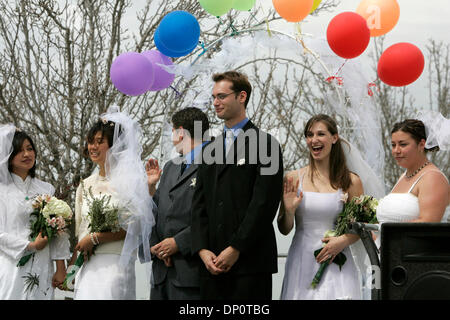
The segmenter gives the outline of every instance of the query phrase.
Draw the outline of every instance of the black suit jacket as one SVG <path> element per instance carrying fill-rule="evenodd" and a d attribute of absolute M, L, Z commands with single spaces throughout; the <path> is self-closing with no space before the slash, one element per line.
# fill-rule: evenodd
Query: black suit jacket
<path fill-rule="evenodd" d="M 156 223 L 152 232 L 150 245 L 152 246 L 167 238 L 174 237 L 179 251 L 172 256 L 173 267 L 176 273 L 175 285 L 179 287 L 199 287 L 199 266 L 202 262 L 198 256 L 191 253 L 191 205 L 195 187 L 195 181 L 197 173 L 198 164 L 192 163 L 180 177 L 181 164 L 177 164 L 170 160 L 164 167 L 159 186 L 153 198 L 158 208 L 154 211 Z M 159 284 L 165 280 L 168 270 L 163 261 L 154 257 L 152 266 L 154 283 Z"/>
<path fill-rule="evenodd" d="M 192 251 L 197 252 L 202 249 L 209 249 L 217 255 L 228 246 L 232 246 L 240 251 L 239 259 L 228 273 L 236 274 L 277 273 L 277 248 L 273 222 L 281 199 L 283 179 L 283 166 L 281 149 L 277 140 L 259 129 L 250 121 L 243 128 L 245 134 L 255 133 L 256 141 L 245 139 L 245 143 L 239 143 L 237 138 L 233 145 L 234 154 L 228 154 L 227 161 L 233 160 L 233 164 L 219 164 L 217 160 L 213 163 L 200 165 L 197 174 L 197 182 L 192 205 Z M 204 162 L 208 162 L 208 153 L 219 160 L 223 151 L 224 137 L 220 136 L 204 149 Z M 269 151 L 271 163 L 269 163 L 260 154 L 261 146 Z M 275 167 L 274 174 L 270 175 L 261 173 L 270 166 Z M 208 272 L 203 265 L 202 272 Z"/>

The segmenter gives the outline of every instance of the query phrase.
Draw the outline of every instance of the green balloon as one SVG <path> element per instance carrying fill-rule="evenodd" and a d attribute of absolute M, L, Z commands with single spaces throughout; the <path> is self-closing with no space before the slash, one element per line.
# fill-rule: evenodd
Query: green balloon
<path fill-rule="evenodd" d="M 220 16 L 228 12 L 231 8 L 234 0 L 199 0 L 200 5 L 202 6 L 204 10 L 211 14 L 215 16 Z"/>
<path fill-rule="evenodd" d="M 255 4 L 256 0 L 234 0 L 232 8 L 238 10 L 243 11 L 247 11 L 251 9 Z"/>

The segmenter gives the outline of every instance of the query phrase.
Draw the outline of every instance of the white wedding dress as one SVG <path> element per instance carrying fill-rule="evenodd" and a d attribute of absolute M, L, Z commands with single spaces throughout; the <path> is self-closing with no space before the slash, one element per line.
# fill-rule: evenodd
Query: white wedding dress
<path fill-rule="evenodd" d="M 360 279 L 349 248 L 342 250 L 348 259 L 340 271 L 338 264 L 332 263 L 327 267 L 319 284 L 315 289 L 310 287 L 313 278 L 319 268 L 320 264 L 316 262 L 313 252 L 323 246 L 321 240 L 327 230 L 332 230 L 337 216 L 343 210 L 342 191 L 340 188 L 336 193 L 303 192 L 303 198 L 295 213 L 295 234 L 288 252 L 281 296 L 281 300 L 324 300 L 347 299 L 361 299 Z M 303 176 L 300 176 L 299 192 L 302 188 Z"/>
<path fill-rule="evenodd" d="M 12 182 L 6 185 L 0 183 L 0 300 L 10 299 L 15 300 L 49 300 L 54 298 L 54 290 L 51 283 L 54 272 L 54 260 L 64 260 L 70 258 L 68 234 L 64 233 L 56 237 L 43 249 L 35 252 L 34 256 L 23 266 L 17 268 L 17 263 L 22 257 L 31 253 L 26 249 L 29 243 L 30 227 L 30 214 L 33 210 L 31 205 L 34 197 L 41 194 L 53 195 L 55 189 L 50 184 L 29 176 L 25 180 L 12 173 Z M 38 276 L 39 283 L 27 291 L 24 276 Z"/>
<path fill-rule="evenodd" d="M 121 240 L 98 245 L 94 253 L 87 262 L 86 260 L 75 277 L 74 300 L 136 300 L 135 264 L 135 260 L 131 259 L 127 266 L 122 266 L 119 262 L 123 247 L 125 241 Z M 91 186 L 94 196 L 105 195 L 111 195 L 111 204 L 118 204 L 117 198 L 111 189 L 108 180 L 96 173 L 84 180 L 84 192 L 80 183 L 76 193 L 75 213 L 76 221 L 76 235 L 79 241 L 89 234 L 89 215 L 88 217 L 89 206 L 84 194 Z"/>
<path fill-rule="evenodd" d="M 387 222 L 407 222 L 418 219 L 420 214 L 418 197 L 411 192 L 420 180 L 427 172 L 434 171 L 439 172 L 445 176 L 441 171 L 435 170 L 429 170 L 418 177 L 417 179 L 406 193 L 390 193 L 380 200 L 377 209 L 377 218 L 380 224 Z M 397 182 L 393 189 L 405 174 L 405 172 Z M 445 222 L 447 218 L 445 214 L 442 221 Z M 379 243 L 380 236 L 377 239 L 377 244 L 379 247 L 380 241 Z"/>

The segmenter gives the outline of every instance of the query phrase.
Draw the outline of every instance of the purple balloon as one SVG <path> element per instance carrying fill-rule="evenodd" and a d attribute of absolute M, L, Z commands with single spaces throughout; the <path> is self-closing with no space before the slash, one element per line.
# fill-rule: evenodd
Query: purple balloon
<path fill-rule="evenodd" d="M 147 58 L 136 52 L 128 52 L 120 55 L 114 59 L 110 69 L 110 78 L 115 87 L 122 93 L 132 96 L 136 96 L 147 92 L 154 82 L 154 68 L 151 62 Z"/>
<path fill-rule="evenodd" d="M 172 60 L 157 50 L 151 50 L 141 53 L 153 64 L 154 76 L 154 80 L 153 84 L 148 91 L 157 91 L 165 89 L 169 87 L 172 83 L 174 81 L 175 75 L 166 71 L 160 66 L 158 64 L 169 66 L 173 64 Z"/>

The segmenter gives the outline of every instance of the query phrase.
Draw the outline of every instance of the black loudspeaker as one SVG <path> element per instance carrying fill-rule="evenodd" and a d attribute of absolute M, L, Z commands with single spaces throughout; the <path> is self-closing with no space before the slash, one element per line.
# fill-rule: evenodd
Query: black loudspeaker
<path fill-rule="evenodd" d="M 450 223 L 383 223 L 381 229 L 381 299 L 386 300 L 450 300 Z"/>

